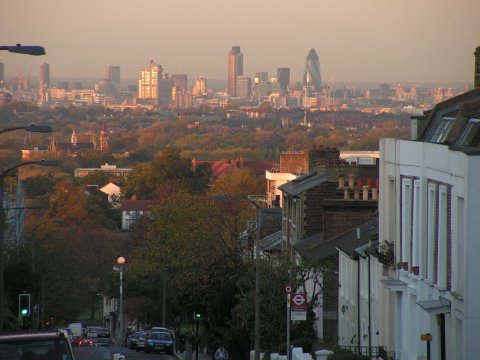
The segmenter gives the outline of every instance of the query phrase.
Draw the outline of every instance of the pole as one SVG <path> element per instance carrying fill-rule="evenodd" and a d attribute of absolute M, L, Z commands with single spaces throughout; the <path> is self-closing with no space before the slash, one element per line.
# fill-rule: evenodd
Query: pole
<path fill-rule="evenodd" d="M 4 183 L 3 174 L 0 177 L 0 332 L 3 331 L 3 327 L 4 313 L 3 311 L 4 305 L 4 251 L 3 247 L 4 243 L 5 219 L 4 207 L 3 194 L 3 187 Z"/>
<path fill-rule="evenodd" d="M 199 348 L 199 344 L 198 346 L 199 340 L 198 336 L 199 326 L 199 321 L 201 320 L 194 320 L 196 323 L 196 330 L 195 341 L 195 345 L 196 357 L 195 355 L 196 360 L 198 360 L 198 359 L 199 353 L 198 355 Z"/>
<path fill-rule="evenodd" d="M 430 343 L 430 341 L 428 340 L 426 341 L 427 351 L 427 360 L 430 360 L 431 358 Z"/>
<path fill-rule="evenodd" d="M 260 360 L 260 274 L 259 265 L 260 257 L 261 217 L 261 209 L 258 204 L 255 204 L 257 218 L 257 222 L 255 252 L 255 360 Z"/>
<path fill-rule="evenodd" d="M 289 292 L 287 295 L 287 344 L 287 350 L 286 348 L 287 354 L 287 360 L 290 360 L 290 312 L 291 300 L 291 296 Z"/>
<path fill-rule="evenodd" d="M 166 280 L 165 267 L 162 272 L 162 326 L 165 327 L 166 327 Z"/>
<path fill-rule="evenodd" d="M 123 343 L 123 332 L 124 334 L 123 325 L 124 321 L 123 308 L 123 265 L 120 265 L 120 300 L 119 307 L 120 333 L 120 345 L 124 344 Z"/>

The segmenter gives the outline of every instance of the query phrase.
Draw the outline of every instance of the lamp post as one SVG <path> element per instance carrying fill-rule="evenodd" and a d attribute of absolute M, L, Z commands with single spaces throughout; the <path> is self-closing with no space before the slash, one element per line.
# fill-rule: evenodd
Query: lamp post
<path fill-rule="evenodd" d="M 44 311 L 43 294 L 44 290 L 43 285 L 43 276 L 42 274 L 41 287 L 41 300 L 37 293 L 34 289 L 36 281 L 35 280 L 36 269 L 35 242 L 32 235 L 31 242 L 31 257 L 32 279 L 32 299 L 34 306 L 37 310 L 36 312 L 32 312 L 33 316 L 32 321 L 32 328 L 37 328 L 39 329 L 44 327 L 44 323 L 43 319 Z M 60 225 L 66 223 L 62 220 L 58 219 L 54 219 L 52 220 L 47 220 L 36 224 L 33 228 L 29 233 L 33 234 L 42 226 L 49 223 L 52 223 Z"/>
<path fill-rule="evenodd" d="M 52 166 L 58 166 L 58 162 L 54 161 L 42 160 L 40 161 L 26 161 L 9 167 L 4 170 L 0 174 L 0 332 L 3 331 L 4 315 L 3 306 L 4 308 L 4 297 L 5 293 L 4 289 L 5 285 L 4 280 L 4 251 L 3 247 L 4 243 L 5 219 L 3 195 L 3 187 L 4 177 L 11 171 L 19 167 L 29 165 Z"/>
<path fill-rule="evenodd" d="M 36 56 L 45 55 L 46 53 L 44 47 L 35 45 L 32 46 L 28 45 L 27 46 L 19 44 L 14 45 L 16 46 L 0 46 L 0 50 L 6 50 L 12 53 L 15 53 L 24 54 Z"/>
<path fill-rule="evenodd" d="M 258 199 L 254 197 L 249 196 L 248 199 L 251 204 L 253 204 L 256 210 L 256 233 L 255 256 L 255 321 L 255 345 L 254 343 L 255 351 L 255 360 L 260 360 L 260 270 L 259 266 L 260 258 L 260 250 L 261 228 L 261 208 L 258 203 Z"/>
<path fill-rule="evenodd" d="M 120 290 L 119 299 L 119 330 L 120 328 L 119 335 L 119 343 L 121 347 L 123 343 L 124 331 L 124 322 L 123 301 L 123 266 L 125 262 L 126 261 L 124 257 L 118 257 L 117 259 L 117 263 L 119 268 L 120 278 L 120 285 L 119 292 Z"/>
<path fill-rule="evenodd" d="M 212 198 L 219 199 L 240 198 L 248 200 L 256 209 L 256 230 L 255 253 L 255 297 L 254 301 L 255 311 L 255 345 L 254 343 L 255 360 L 260 360 L 260 250 L 261 228 L 261 213 L 262 207 L 258 204 L 265 201 L 265 195 L 232 196 L 228 194 L 215 194 Z"/>

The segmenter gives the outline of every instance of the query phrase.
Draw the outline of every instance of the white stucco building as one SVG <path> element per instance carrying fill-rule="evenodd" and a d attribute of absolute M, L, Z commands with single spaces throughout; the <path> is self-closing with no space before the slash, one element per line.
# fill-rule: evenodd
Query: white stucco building
<path fill-rule="evenodd" d="M 421 334 L 431 334 L 431 359 L 475 359 L 480 357 L 480 305 L 480 240 L 480 187 L 480 89 L 476 89 L 438 104 L 428 115 L 425 127 L 417 141 L 386 139 L 380 140 L 380 241 L 393 241 L 397 269 L 389 279 L 380 281 L 385 290 L 380 297 L 381 304 L 380 343 L 390 343 L 395 349 L 395 360 L 426 359 L 427 343 L 421 340 Z"/>

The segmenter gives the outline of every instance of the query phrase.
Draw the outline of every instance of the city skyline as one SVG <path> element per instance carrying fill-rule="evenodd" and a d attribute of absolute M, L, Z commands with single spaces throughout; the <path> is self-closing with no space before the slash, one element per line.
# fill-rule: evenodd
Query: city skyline
<path fill-rule="evenodd" d="M 190 79 L 203 76 L 209 79 L 227 80 L 228 69 L 226 54 L 232 46 L 240 46 L 244 57 L 244 75 L 251 76 L 260 70 L 274 75 L 277 68 L 291 68 L 291 80 L 302 81 L 306 55 L 311 48 L 315 49 L 320 59 L 322 80 L 327 83 L 333 79 L 337 82 L 473 82 L 471 75 L 474 64 L 473 50 L 478 46 L 480 26 L 475 17 L 480 10 L 480 2 L 473 0 L 426 0 L 422 2 L 407 0 L 398 3 L 369 0 L 322 3 L 311 0 L 304 0 L 297 5 L 271 0 L 259 2 L 248 0 L 238 3 L 227 3 L 211 0 L 201 2 L 163 3 L 141 0 L 134 3 L 108 0 L 100 2 L 89 0 L 80 3 L 26 0 L 21 2 L 9 2 L 2 5 L 0 45 L 12 45 L 16 43 L 43 45 L 48 54 L 41 57 L 30 57 L 2 52 L 0 59 L 5 65 L 5 76 L 15 76 L 18 71 L 38 75 L 41 62 L 50 64 L 51 78 L 104 78 L 106 66 L 113 64 L 120 66 L 123 80 L 138 78 L 142 68 L 152 59 L 170 74 L 187 74 Z"/>

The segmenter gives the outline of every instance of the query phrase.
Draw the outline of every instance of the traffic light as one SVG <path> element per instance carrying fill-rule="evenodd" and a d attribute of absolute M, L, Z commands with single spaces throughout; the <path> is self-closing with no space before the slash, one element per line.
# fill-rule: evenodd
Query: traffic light
<path fill-rule="evenodd" d="M 19 316 L 21 317 L 25 317 L 30 316 L 30 294 L 19 294 Z"/>
<path fill-rule="evenodd" d="M 193 319 L 195 320 L 199 320 L 205 318 L 205 309 L 203 305 L 196 305 L 193 314 Z"/>

